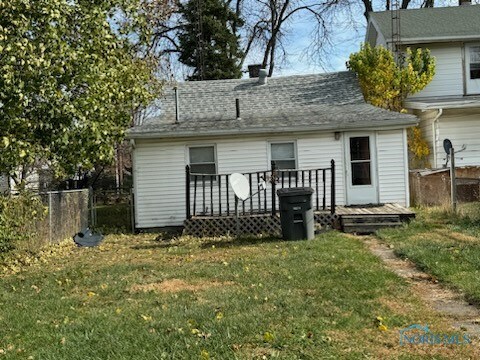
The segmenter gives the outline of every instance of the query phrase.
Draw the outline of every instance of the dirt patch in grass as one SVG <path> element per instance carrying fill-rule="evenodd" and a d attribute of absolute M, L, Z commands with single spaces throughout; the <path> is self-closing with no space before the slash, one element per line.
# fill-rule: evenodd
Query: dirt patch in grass
<path fill-rule="evenodd" d="M 179 279 L 169 279 L 161 282 L 145 284 L 135 284 L 129 288 L 129 292 L 133 293 L 146 292 L 174 293 L 184 291 L 190 291 L 194 292 L 201 291 L 205 290 L 209 288 L 221 286 L 229 286 L 235 284 L 232 282 L 206 281 L 193 283 L 189 283 L 183 280 Z"/>
<path fill-rule="evenodd" d="M 389 296 L 390 297 L 383 297 L 378 299 L 379 302 L 384 306 L 393 312 L 398 314 L 401 315 L 406 315 L 414 311 L 413 305 L 412 303 L 408 303 L 404 301 L 399 301 Z"/>

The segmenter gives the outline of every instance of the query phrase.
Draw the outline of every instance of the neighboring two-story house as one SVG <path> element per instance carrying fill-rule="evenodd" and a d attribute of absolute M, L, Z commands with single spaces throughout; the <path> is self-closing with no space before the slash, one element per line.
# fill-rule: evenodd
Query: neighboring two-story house
<path fill-rule="evenodd" d="M 392 41 L 398 40 L 396 34 L 398 28 L 401 48 L 428 48 L 436 59 L 436 73 L 430 84 L 423 90 L 407 98 L 404 107 L 419 117 L 422 131 L 431 148 L 430 163 L 433 168 L 442 168 L 448 161 L 443 146 L 444 139 L 450 139 L 456 151 L 465 148 L 456 158 L 456 166 L 480 166 L 480 6 L 461 1 L 462 5 L 454 7 L 399 10 L 399 27 L 391 11 L 370 13 L 366 37 L 371 46 L 382 45 L 391 49 Z"/>

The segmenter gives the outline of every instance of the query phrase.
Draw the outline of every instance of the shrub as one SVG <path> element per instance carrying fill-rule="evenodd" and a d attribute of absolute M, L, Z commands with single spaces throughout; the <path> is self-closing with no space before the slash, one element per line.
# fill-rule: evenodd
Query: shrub
<path fill-rule="evenodd" d="M 0 256 L 9 251 L 15 248 L 15 244 L 20 241 L 24 241 L 32 239 L 36 234 L 36 224 L 45 217 L 47 211 L 41 202 L 40 198 L 31 193 L 26 192 L 18 195 L 0 196 Z"/>

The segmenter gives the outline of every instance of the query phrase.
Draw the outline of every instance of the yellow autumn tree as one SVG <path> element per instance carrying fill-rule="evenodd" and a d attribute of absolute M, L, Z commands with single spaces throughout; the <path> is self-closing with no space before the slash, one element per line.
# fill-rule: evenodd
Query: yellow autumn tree
<path fill-rule="evenodd" d="M 407 96 L 415 93 L 425 88 L 432 79 L 435 73 L 435 60 L 430 54 L 430 50 L 421 48 L 413 49 L 407 48 L 398 66 L 391 51 L 381 46 L 371 47 L 367 42 L 361 46 L 360 52 L 351 54 L 347 63 L 348 69 L 356 72 L 365 100 L 373 105 L 393 111 L 404 112 L 403 102 Z M 427 159 L 430 153 L 428 145 L 421 132 L 419 127 L 410 128 L 408 143 L 412 158 L 412 166 L 427 166 Z"/>

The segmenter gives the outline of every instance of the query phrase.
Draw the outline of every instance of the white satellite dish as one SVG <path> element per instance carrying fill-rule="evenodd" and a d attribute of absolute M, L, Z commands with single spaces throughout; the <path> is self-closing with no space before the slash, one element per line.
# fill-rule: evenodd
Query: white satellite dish
<path fill-rule="evenodd" d="M 234 173 L 230 175 L 230 177 L 229 182 L 235 194 L 240 200 L 244 201 L 248 199 L 250 195 L 250 188 L 248 180 L 245 176 L 239 173 Z"/>

